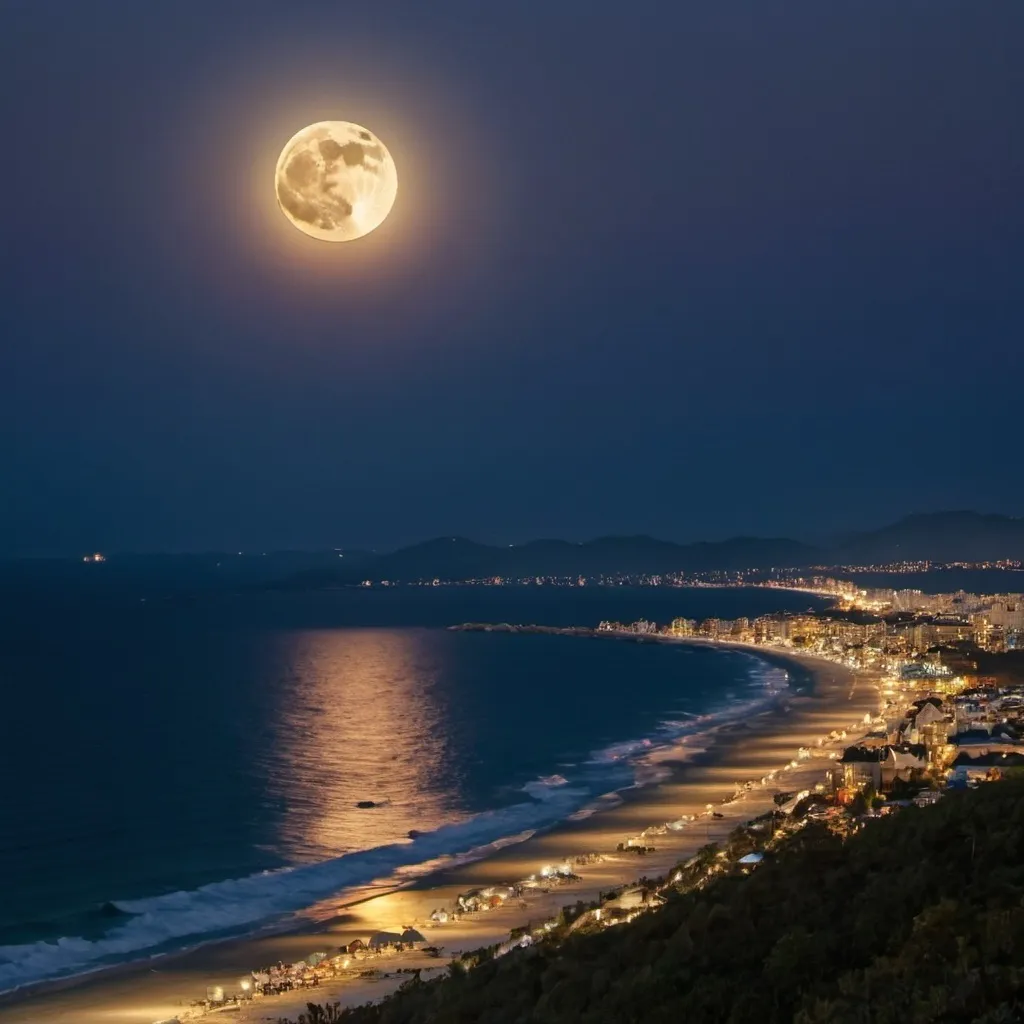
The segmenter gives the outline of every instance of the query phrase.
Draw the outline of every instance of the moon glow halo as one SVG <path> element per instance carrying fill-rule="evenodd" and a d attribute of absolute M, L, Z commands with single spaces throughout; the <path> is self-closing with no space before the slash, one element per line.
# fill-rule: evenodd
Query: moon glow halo
<path fill-rule="evenodd" d="M 329 242 L 351 241 L 371 232 L 383 222 L 392 208 L 397 192 L 397 171 L 389 151 L 373 133 L 360 125 L 344 121 L 324 121 L 307 126 L 292 137 L 281 152 L 275 172 L 275 189 L 279 207 L 292 224 L 307 235 Z"/>

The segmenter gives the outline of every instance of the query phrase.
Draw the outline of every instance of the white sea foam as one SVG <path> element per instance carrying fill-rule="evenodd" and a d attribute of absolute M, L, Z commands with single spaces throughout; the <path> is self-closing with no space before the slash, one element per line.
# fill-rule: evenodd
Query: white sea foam
<path fill-rule="evenodd" d="M 198 889 L 133 900 L 116 900 L 114 906 L 132 916 L 93 942 L 76 936 L 0 948 L 0 992 L 43 979 L 88 971 L 160 947 L 177 945 L 206 936 L 237 932 L 306 908 L 344 889 L 367 884 L 416 865 L 451 859 L 487 848 L 510 836 L 522 836 L 565 819 L 590 793 L 566 786 L 542 801 L 532 801 L 476 815 L 466 821 L 446 825 L 406 842 L 353 853 L 316 864 L 270 871 L 205 885 Z"/>
<path fill-rule="evenodd" d="M 624 803 L 623 797 L 617 792 L 612 792 L 604 794 L 585 806 L 567 816 L 567 820 L 572 821 L 584 820 L 602 811 L 609 810 Z"/>
<path fill-rule="evenodd" d="M 646 737 L 640 739 L 613 744 L 593 753 L 588 764 L 606 764 L 625 761 L 642 754 L 654 747 L 655 741 Z"/>
<path fill-rule="evenodd" d="M 555 798 L 562 798 L 570 791 L 563 788 L 569 785 L 568 780 L 560 774 L 555 774 L 550 776 L 542 777 L 523 786 L 521 791 L 525 792 L 535 800 L 544 801 Z"/>

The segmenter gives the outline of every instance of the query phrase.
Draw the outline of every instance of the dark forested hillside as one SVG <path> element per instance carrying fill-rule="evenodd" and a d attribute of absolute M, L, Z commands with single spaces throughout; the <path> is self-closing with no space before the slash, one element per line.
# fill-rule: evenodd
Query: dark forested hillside
<path fill-rule="evenodd" d="M 599 1022 L 777 1024 L 927 1024 L 962 1021 L 983 1024 L 1024 1020 L 1024 781 L 1011 780 L 948 796 L 932 808 L 908 808 L 892 818 L 874 821 L 845 843 L 819 825 L 807 826 L 776 858 L 749 875 L 725 876 L 702 890 L 675 894 L 666 906 L 613 929 L 572 935 L 484 962 L 468 972 L 453 964 L 451 976 L 430 982 L 411 982 L 382 1004 L 345 1011 L 339 1018 L 352 1024 L 501 1024 Z"/>

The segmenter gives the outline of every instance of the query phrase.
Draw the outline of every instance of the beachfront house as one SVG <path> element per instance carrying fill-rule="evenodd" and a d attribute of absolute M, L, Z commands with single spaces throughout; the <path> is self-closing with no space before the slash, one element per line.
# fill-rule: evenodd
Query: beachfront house
<path fill-rule="evenodd" d="M 890 790 L 896 781 L 910 782 L 921 779 L 929 766 L 927 748 L 922 744 L 903 744 L 898 746 L 890 745 L 882 748 L 882 758 L 880 764 L 881 790 L 886 791 Z"/>
<path fill-rule="evenodd" d="M 949 737 L 956 729 L 956 713 L 954 707 L 945 703 L 942 697 L 931 696 L 914 702 L 904 720 L 896 731 L 897 744 L 923 746 L 927 762 L 934 767 L 944 767 L 954 754 L 949 742 Z"/>
<path fill-rule="evenodd" d="M 847 748 L 837 763 L 833 773 L 833 783 L 842 798 L 849 799 L 855 793 L 869 786 L 877 792 L 889 791 L 897 780 L 905 782 L 915 781 L 923 777 L 929 766 L 927 751 L 924 745 L 903 743 L 878 746 L 856 746 Z"/>
<path fill-rule="evenodd" d="M 916 710 L 912 712 L 909 718 L 904 738 L 911 743 L 926 743 L 925 736 L 935 734 L 937 730 L 947 736 L 952 727 L 952 715 L 944 710 L 941 699 L 937 698 L 930 698 L 920 703 Z"/>
<path fill-rule="evenodd" d="M 386 931 L 382 931 L 372 935 L 367 944 L 371 950 L 378 950 L 401 943 L 402 939 L 401 933 Z"/>
<path fill-rule="evenodd" d="M 835 778 L 836 788 L 851 794 L 871 785 L 876 791 L 881 789 L 881 763 L 886 747 L 876 747 L 854 746 L 846 749 L 837 764 L 839 778 Z"/>

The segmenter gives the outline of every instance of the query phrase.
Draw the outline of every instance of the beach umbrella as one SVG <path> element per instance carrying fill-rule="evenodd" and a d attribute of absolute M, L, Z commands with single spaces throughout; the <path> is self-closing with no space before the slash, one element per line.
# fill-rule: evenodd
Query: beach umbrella
<path fill-rule="evenodd" d="M 377 933 L 371 937 L 368 944 L 371 949 L 376 949 L 402 941 L 402 937 L 399 933 L 383 931 Z"/>
<path fill-rule="evenodd" d="M 400 941 L 404 943 L 409 944 L 425 942 L 426 938 L 417 930 L 411 927 L 405 929 L 400 937 Z"/>

